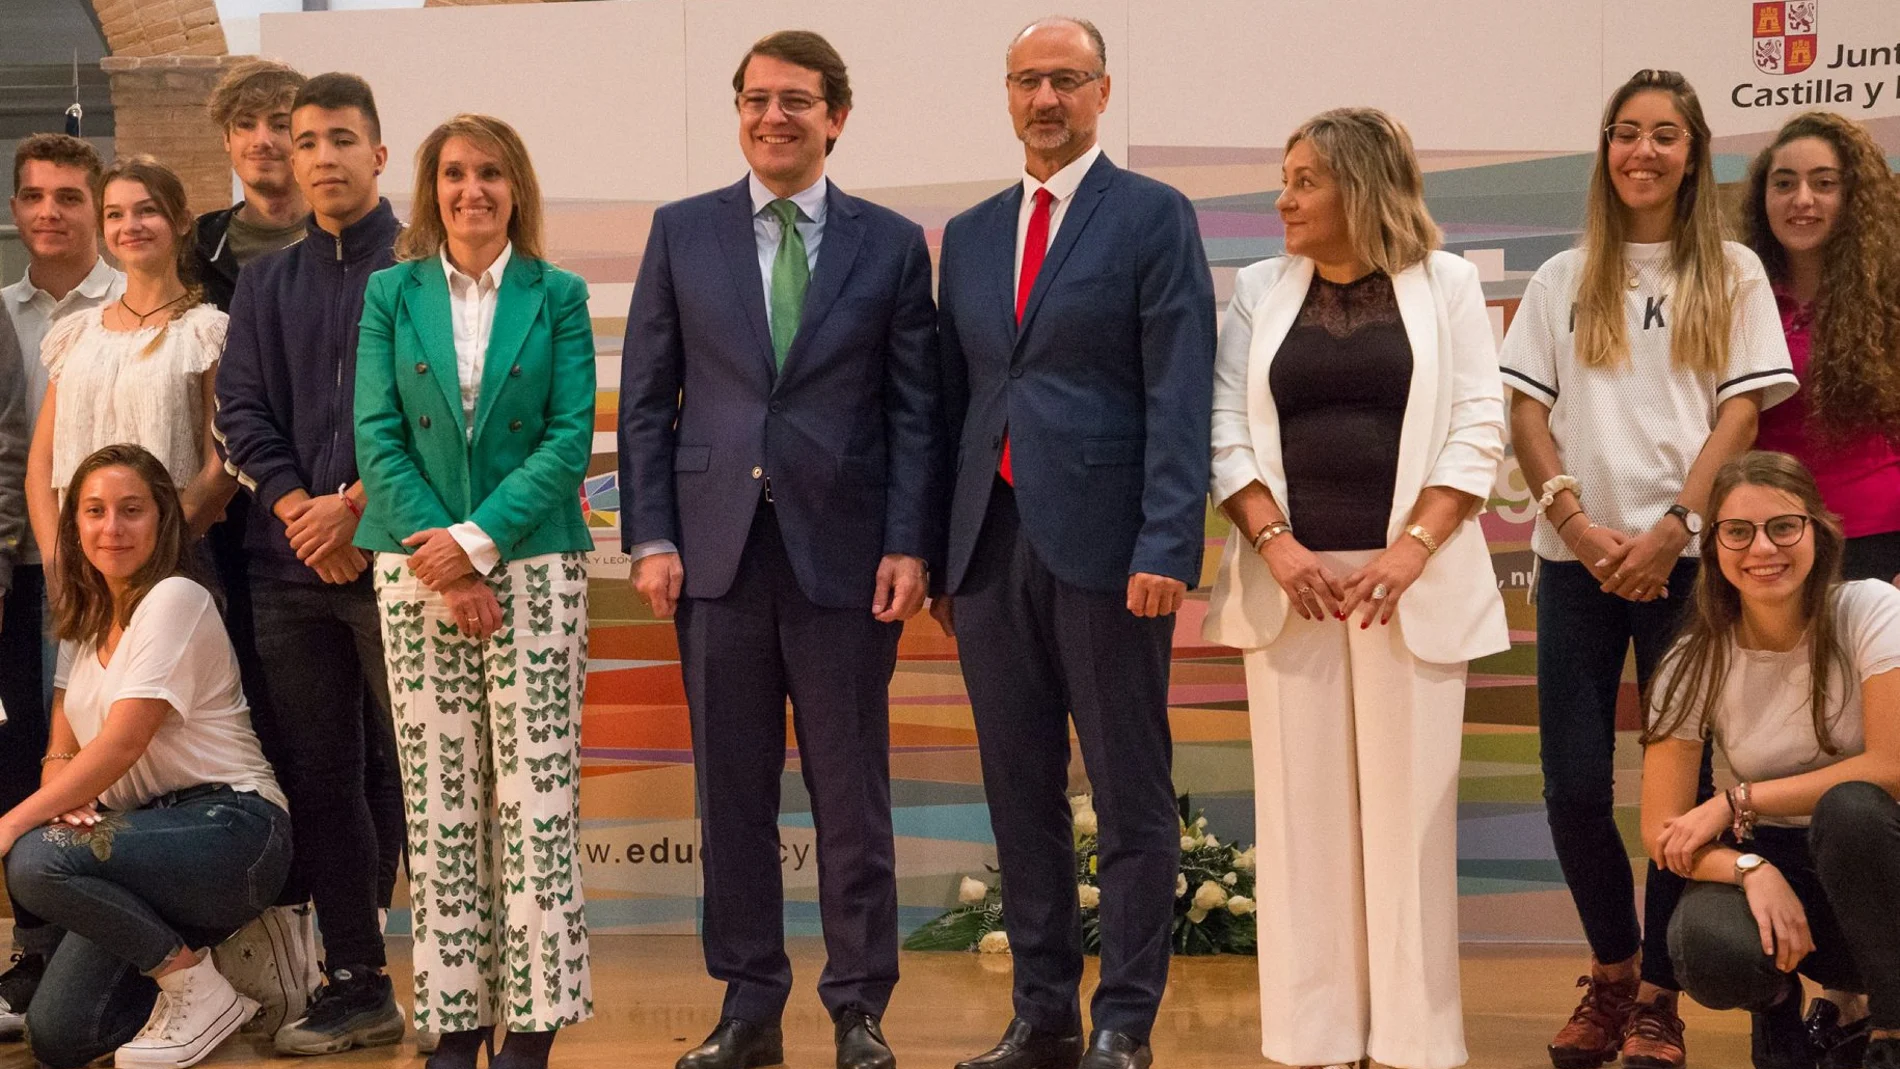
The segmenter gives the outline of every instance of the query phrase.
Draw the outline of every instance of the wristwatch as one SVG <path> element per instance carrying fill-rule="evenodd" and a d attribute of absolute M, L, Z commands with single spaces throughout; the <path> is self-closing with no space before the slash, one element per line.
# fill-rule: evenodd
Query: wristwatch
<path fill-rule="evenodd" d="M 1682 522 L 1688 533 L 1692 536 L 1698 536 L 1702 533 L 1704 525 L 1703 519 L 1699 514 L 1679 503 L 1675 503 L 1666 510 L 1666 515 L 1674 516 Z"/>
<path fill-rule="evenodd" d="M 1737 857 L 1734 864 L 1738 883 L 1742 881 L 1747 875 L 1761 868 L 1767 862 L 1761 855 L 1754 853 L 1744 853 Z"/>

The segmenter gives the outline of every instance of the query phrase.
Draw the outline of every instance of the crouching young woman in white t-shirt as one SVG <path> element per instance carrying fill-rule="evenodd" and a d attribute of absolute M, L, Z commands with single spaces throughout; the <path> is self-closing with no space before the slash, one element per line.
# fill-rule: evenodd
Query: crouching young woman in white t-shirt
<path fill-rule="evenodd" d="M 281 791 L 253 733 L 233 651 L 215 603 L 205 588 L 183 574 L 189 537 L 177 489 L 156 457 L 136 445 L 113 445 L 95 452 L 79 465 L 62 504 L 57 530 L 61 576 L 54 608 L 60 646 L 49 747 L 39 791 L 0 818 L 8 887 L 21 903 L 65 932 L 26 1017 L 34 1053 L 42 1064 L 69 1069 L 114 1051 L 121 1069 L 170 1069 L 193 1065 L 243 1024 L 258 1008 L 218 974 L 207 948 L 241 927 L 273 902 L 288 870 L 290 825 Z"/>
<path fill-rule="evenodd" d="M 1881 580 L 1839 581 L 1845 539 L 1838 519 L 1826 511 L 1811 473 L 1786 453 L 1752 452 L 1722 467 L 1715 482 L 1692 610 L 1681 639 L 1664 658 L 1649 694 L 1641 817 L 1644 841 L 1654 862 L 1690 880 L 1668 928 L 1668 948 L 1684 992 L 1712 1008 L 1743 1008 L 1753 1012 L 1753 1064 L 1760 1069 L 1812 1069 L 1816 1064 L 1802 1020 L 1802 973 L 1829 989 L 1868 993 L 1872 1036 L 1862 1063 L 1870 1069 L 1900 1069 L 1900 915 L 1892 907 L 1900 888 L 1900 605 L 1900 590 Z M 1713 739 L 1741 783 L 1697 805 L 1697 770 L 1706 739 Z"/>

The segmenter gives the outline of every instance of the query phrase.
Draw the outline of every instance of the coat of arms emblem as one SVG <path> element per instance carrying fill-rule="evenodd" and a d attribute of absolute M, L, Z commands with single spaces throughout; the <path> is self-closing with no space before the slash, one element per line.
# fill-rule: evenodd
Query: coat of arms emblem
<path fill-rule="evenodd" d="M 1818 0 L 1768 0 L 1752 4 L 1753 29 L 1752 44 L 1754 62 L 1760 71 L 1772 74 L 1795 74 L 1807 70 L 1813 63 L 1818 52 L 1817 17 Z"/>

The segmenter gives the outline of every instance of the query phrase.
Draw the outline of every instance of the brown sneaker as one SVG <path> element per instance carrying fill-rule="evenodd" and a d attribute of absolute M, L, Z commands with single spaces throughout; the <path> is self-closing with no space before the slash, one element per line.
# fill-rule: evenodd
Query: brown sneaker
<path fill-rule="evenodd" d="M 1593 975 L 1578 978 L 1577 986 L 1584 988 L 1585 992 L 1568 1023 L 1562 1028 L 1547 1048 L 1554 1069 L 1593 1069 L 1615 1059 L 1619 1055 L 1635 1003 L 1638 981 L 1633 977 L 1625 981 L 1613 981 Z"/>
<path fill-rule="evenodd" d="M 1620 1052 L 1624 1069 L 1683 1069 L 1686 1059 L 1684 1023 L 1677 1013 L 1677 996 L 1664 993 L 1647 1002 L 1636 1002 Z"/>

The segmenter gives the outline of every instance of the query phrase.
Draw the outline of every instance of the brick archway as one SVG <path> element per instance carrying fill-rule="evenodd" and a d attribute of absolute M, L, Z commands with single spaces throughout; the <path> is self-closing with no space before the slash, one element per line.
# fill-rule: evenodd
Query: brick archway
<path fill-rule="evenodd" d="M 212 126 L 204 110 L 205 101 L 231 59 L 214 0 L 91 0 L 109 53 L 99 66 L 108 74 L 115 115 L 117 151 L 123 155 L 149 153 L 177 171 L 184 182 L 193 212 L 204 212 L 231 203 L 231 176 L 220 133 Z"/>

